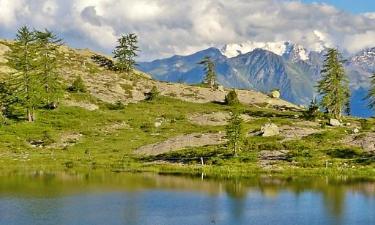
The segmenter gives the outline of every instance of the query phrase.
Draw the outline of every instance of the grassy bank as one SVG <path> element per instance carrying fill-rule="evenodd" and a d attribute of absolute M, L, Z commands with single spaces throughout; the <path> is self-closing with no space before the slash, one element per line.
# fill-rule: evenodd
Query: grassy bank
<path fill-rule="evenodd" d="M 2 172 L 63 171 L 75 171 L 82 172 L 94 170 L 100 170 L 116 172 L 129 171 L 133 172 L 148 171 L 162 173 L 174 173 L 203 174 L 207 176 L 224 177 L 244 177 L 262 174 L 283 176 L 302 175 L 327 175 L 374 176 L 374 157 L 357 148 L 347 146 L 340 144 L 340 140 L 349 132 L 349 128 L 319 128 L 321 131 L 298 140 L 285 140 L 281 137 L 266 137 L 248 136 L 245 141 L 244 147 L 237 157 L 233 157 L 232 153 L 223 145 L 194 148 L 187 149 L 154 157 L 141 157 L 133 154 L 136 149 L 147 144 L 156 143 L 181 134 L 218 132 L 226 130 L 224 126 L 202 126 L 191 123 L 187 118 L 192 114 L 202 114 L 216 112 L 229 112 L 235 108 L 213 103 L 202 104 L 186 102 L 166 97 L 161 97 L 153 101 L 145 101 L 119 109 L 85 94 L 70 94 L 69 99 L 84 101 L 100 106 L 98 110 L 90 111 L 81 107 L 60 106 L 57 110 L 49 111 L 39 110 L 37 116 L 37 121 L 33 123 L 9 120 L 6 125 L 0 126 L 0 168 Z M 294 126 L 299 122 L 303 126 L 304 121 L 296 117 L 299 113 L 286 111 L 282 112 L 264 107 L 239 105 L 235 109 L 253 118 L 244 124 L 244 131 L 249 132 L 259 130 L 263 124 L 270 121 L 280 126 Z M 259 159 L 260 153 L 264 151 L 277 151 L 288 150 L 285 159 L 275 161 L 272 166 L 264 167 Z M 162 125 L 157 127 L 153 124 L 157 121 L 162 121 Z M 357 123 L 356 119 L 348 118 L 349 123 Z M 202 157 L 204 161 L 204 166 L 200 166 Z"/>

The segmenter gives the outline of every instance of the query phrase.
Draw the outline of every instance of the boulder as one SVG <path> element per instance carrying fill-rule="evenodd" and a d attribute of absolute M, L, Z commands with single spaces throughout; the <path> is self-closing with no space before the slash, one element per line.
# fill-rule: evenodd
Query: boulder
<path fill-rule="evenodd" d="M 158 121 L 154 123 L 154 127 L 157 128 L 161 127 L 162 126 L 162 122 L 160 121 Z"/>
<path fill-rule="evenodd" d="M 341 126 L 342 125 L 339 120 L 335 119 L 330 119 L 329 121 L 329 125 L 335 127 Z"/>
<path fill-rule="evenodd" d="M 354 134 L 357 134 L 361 131 L 357 128 L 355 128 L 353 131 Z"/>
<path fill-rule="evenodd" d="M 282 96 L 281 95 L 280 91 L 276 90 L 275 90 L 271 92 L 270 97 L 278 99 Z"/>
<path fill-rule="evenodd" d="M 272 123 L 269 123 L 265 124 L 265 125 L 261 127 L 261 136 L 266 137 L 276 136 L 280 134 L 280 131 L 278 126 Z"/>
<path fill-rule="evenodd" d="M 224 86 L 220 85 L 217 87 L 217 90 L 221 92 L 225 92 Z"/>

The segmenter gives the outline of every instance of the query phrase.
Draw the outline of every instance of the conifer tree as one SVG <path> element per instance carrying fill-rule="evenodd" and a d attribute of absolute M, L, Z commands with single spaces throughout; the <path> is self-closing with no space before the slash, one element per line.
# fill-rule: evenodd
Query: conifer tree
<path fill-rule="evenodd" d="M 371 84 L 371 85 L 368 93 L 365 99 L 366 100 L 368 100 L 369 104 L 368 102 L 368 107 L 371 109 L 375 110 L 375 73 L 370 77 L 371 81 L 370 80 Z"/>
<path fill-rule="evenodd" d="M 243 142 L 243 121 L 238 112 L 232 112 L 231 117 L 227 126 L 226 127 L 226 137 L 228 141 L 227 143 L 228 147 L 233 153 L 235 156 L 240 151 L 242 142 Z"/>
<path fill-rule="evenodd" d="M 215 89 L 216 87 L 216 78 L 215 65 L 213 61 L 212 61 L 210 57 L 206 56 L 203 60 L 198 63 L 199 64 L 204 66 L 205 76 L 203 82 L 203 83 L 208 85 L 211 89 Z"/>
<path fill-rule="evenodd" d="M 11 94 L 8 101 L 12 103 L 12 108 L 19 108 L 25 112 L 28 121 L 31 122 L 35 120 L 34 112 L 40 102 L 40 98 L 38 90 L 39 86 L 36 78 L 37 74 L 35 71 L 36 65 L 35 61 L 37 54 L 37 47 L 35 43 L 35 35 L 28 27 L 24 26 L 19 29 L 14 43 L 10 47 L 10 51 L 6 52 L 7 65 L 14 71 L 8 75 L 7 84 Z"/>
<path fill-rule="evenodd" d="M 60 56 L 59 48 L 62 44 L 62 40 L 58 38 L 55 34 L 48 30 L 42 31 L 36 31 L 35 34 L 37 47 L 37 68 L 38 80 L 40 83 L 42 89 L 40 90 L 43 103 L 48 107 L 55 108 L 57 103 L 59 99 L 63 93 L 63 88 L 59 78 L 59 73 L 58 71 Z"/>
<path fill-rule="evenodd" d="M 321 72 L 322 78 L 318 83 L 317 87 L 319 92 L 322 96 L 321 105 L 326 111 L 329 115 L 336 119 L 340 119 L 342 115 L 344 110 L 347 111 L 349 106 L 350 96 L 349 81 L 345 73 L 341 56 L 337 49 L 329 49 L 325 57 L 323 68 Z"/>
<path fill-rule="evenodd" d="M 127 73 L 131 72 L 136 64 L 135 59 L 139 50 L 137 45 L 138 41 L 137 35 L 132 33 L 133 34 L 124 35 L 120 38 L 118 40 L 118 46 L 116 46 L 114 51 L 113 52 L 115 61 L 115 66 L 118 71 Z"/>

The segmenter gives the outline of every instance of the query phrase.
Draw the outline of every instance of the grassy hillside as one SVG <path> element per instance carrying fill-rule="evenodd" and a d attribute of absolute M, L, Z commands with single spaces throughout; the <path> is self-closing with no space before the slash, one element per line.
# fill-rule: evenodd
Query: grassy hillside
<path fill-rule="evenodd" d="M 142 146 L 162 142 L 174 137 L 189 134 L 225 133 L 226 116 L 234 108 L 221 104 L 227 91 L 212 91 L 207 88 L 159 82 L 152 80 L 146 75 L 136 71 L 131 74 L 116 73 L 100 67 L 90 59 L 94 53 L 88 50 L 75 50 L 63 47 L 65 62 L 61 69 L 61 76 L 67 88 L 78 75 L 82 77 L 88 89 L 88 93 L 74 93 L 66 92 L 63 100 L 56 110 L 38 110 L 35 123 L 7 120 L 6 124 L 0 126 L 0 169 L 5 173 L 13 171 L 24 172 L 44 171 L 45 172 L 67 170 L 72 172 L 97 170 L 116 171 L 146 171 L 204 173 L 223 176 L 249 176 L 259 173 L 329 173 L 333 174 L 344 173 L 359 175 L 374 175 L 374 155 L 356 146 L 349 146 L 345 140 L 355 127 L 361 127 L 359 121 L 353 118 L 345 119 L 351 124 L 344 127 L 335 128 L 322 126 L 327 121 L 311 122 L 302 120 L 299 107 L 279 99 L 274 99 L 257 92 L 238 90 L 241 105 L 235 107 L 246 119 L 244 129 L 247 134 L 244 149 L 237 157 L 233 157 L 224 144 L 196 147 L 190 147 L 154 156 L 147 156 L 136 154 L 136 150 Z M 282 129 L 280 136 L 268 137 L 254 136 L 250 134 L 260 130 L 261 126 L 270 121 Z M 146 101 L 144 96 L 155 85 L 162 94 L 156 100 Z M 208 115 L 223 115 L 223 118 L 211 118 L 206 121 L 201 118 Z M 4 51 L 7 41 L 0 45 L 0 61 Z M 3 74 L 9 72 L 3 64 L 0 69 Z M 121 101 L 126 107 L 116 107 L 116 101 Z M 371 131 L 374 121 L 370 119 L 367 125 Z M 204 122 L 199 123 L 192 119 L 193 115 Z M 361 130 L 362 137 L 367 135 L 369 131 Z M 202 157 L 205 165 L 200 166 Z"/>

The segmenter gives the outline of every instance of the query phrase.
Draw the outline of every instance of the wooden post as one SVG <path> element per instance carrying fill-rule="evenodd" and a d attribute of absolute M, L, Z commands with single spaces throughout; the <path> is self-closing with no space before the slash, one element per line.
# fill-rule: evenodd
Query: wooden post
<path fill-rule="evenodd" d="M 204 161 L 203 157 L 199 158 L 201 159 L 201 165 L 204 166 Z"/>

